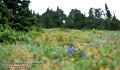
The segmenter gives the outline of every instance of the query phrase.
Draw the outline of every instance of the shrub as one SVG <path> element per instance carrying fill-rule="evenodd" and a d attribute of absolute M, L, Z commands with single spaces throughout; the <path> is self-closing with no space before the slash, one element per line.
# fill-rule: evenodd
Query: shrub
<path fill-rule="evenodd" d="M 10 42 L 8 43 L 18 41 L 28 42 L 32 41 L 32 39 L 30 35 L 25 32 L 19 32 L 21 31 L 18 32 L 14 30 L 8 26 L 4 27 L 3 27 L 0 32 L 0 42 Z"/>

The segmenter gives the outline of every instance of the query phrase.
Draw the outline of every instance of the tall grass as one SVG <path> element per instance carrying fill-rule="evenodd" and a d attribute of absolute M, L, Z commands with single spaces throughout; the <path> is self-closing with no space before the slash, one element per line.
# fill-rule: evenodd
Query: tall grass
<path fill-rule="evenodd" d="M 8 62 L 15 63 L 25 62 L 29 64 L 27 66 L 25 63 L 25 70 L 119 70 L 120 68 L 120 59 L 119 54 L 120 47 L 119 38 L 120 36 L 119 31 L 106 31 L 92 30 L 88 30 L 80 31 L 82 30 L 56 29 L 51 30 L 47 29 L 49 30 L 44 30 L 41 32 L 33 30 L 33 31 L 26 33 L 14 33 L 14 30 L 12 34 L 16 34 L 12 36 L 15 37 L 16 37 L 15 42 L 9 43 L 1 43 L 0 46 L 0 68 L 3 70 L 10 70 L 10 68 L 5 66 L 9 65 Z M 16 39 L 20 37 L 19 36 L 23 38 L 18 39 Z"/>

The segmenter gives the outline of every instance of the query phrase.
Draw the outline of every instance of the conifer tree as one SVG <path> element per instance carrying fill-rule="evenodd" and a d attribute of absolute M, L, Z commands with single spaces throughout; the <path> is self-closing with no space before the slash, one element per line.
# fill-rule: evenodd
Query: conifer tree
<path fill-rule="evenodd" d="M 3 0 L 0 0 L 0 24 L 4 25 L 5 24 L 9 24 L 9 20 L 12 15 L 11 12 L 4 3 Z"/>
<path fill-rule="evenodd" d="M 106 16 L 107 18 L 111 18 L 112 16 L 110 11 L 106 3 L 105 4 Z"/>
<path fill-rule="evenodd" d="M 17 30 L 23 30 L 27 31 L 34 23 L 32 22 L 36 20 L 33 19 L 32 11 L 29 10 L 29 8 L 30 0 L 5 0 L 4 2 L 8 8 L 9 9 L 13 10 L 12 11 L 13 17 L 12 15 L 11 21 L 14 22 L 10 25 Z"/>

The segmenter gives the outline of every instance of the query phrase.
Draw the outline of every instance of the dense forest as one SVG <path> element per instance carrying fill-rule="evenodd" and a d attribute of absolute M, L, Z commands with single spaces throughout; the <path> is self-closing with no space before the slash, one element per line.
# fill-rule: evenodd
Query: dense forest
<path fill-rule="evenodd" d="M 115 30 L 119 30 L 120 28 L 120 21 L 116 18 L 115 13 L 113 16 L 111 13 L 106 3 L 105 6 L 105 11 L 104 11 L 100 8 L 90 8 L 88 12 L 89 14 L 89 16 L 85 16 L 85 14 L 81 13 L 81 11 L 77 9 L 72 9 L 70 12 L 68 16 L 67 17 L 63 10 L 58 7 L 56 11 L 54 11 L 51 9 L 47 8 L 46 12 L 40 15 L 39 13 L 35 13 L 35 11 L 29 9 L 30 0 L 0 0 L 0 30 L 2 30 L 7 27 L 9 27 L 18 31 L 28 31 L 32 28 L 34 27 L 39 29 L 40 28 L 65 28 L 82 29 L 96 29 Z"/>

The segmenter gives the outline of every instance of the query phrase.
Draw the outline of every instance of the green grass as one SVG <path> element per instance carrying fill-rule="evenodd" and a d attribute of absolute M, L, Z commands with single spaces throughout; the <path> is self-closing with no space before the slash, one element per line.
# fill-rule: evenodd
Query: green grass
<path fill-rule="evenodd" d="M 66 29 L 62 29 L 59 28 L 55 29 L 43 29 L 43 31 L 41 32 L 34 31 L 24 34 L 26 33 L 24 33 L 22 38 L 26 38 L 31 37 L 32 40 L 27 42 L 17 41 L 11 44 L 12 43 L 1 43 L 0 46 L 0 68 L 3 70 L 9 70 L 11 69 L 6 66 L 9 65 L 8 62 L 20 63 L 21 62 L 26 62 L 30 63 L 25 67 L 27 67 L 26 70 L 100 70 L 104 69 L 113 70 L 120 70 L 120 47 L 120 31 L 111 31 L 93 30 L 82 30 Z M 74 48 L 74 52 L 70 57 L 68 54 L 68 50 L 67 50 L 69 45 L 72 45 Z M 84 54 L 83 56 L 84 51 L 86 53 L 84 59 Z M 20 65 L 22 64 L 17 64 Z"/>

